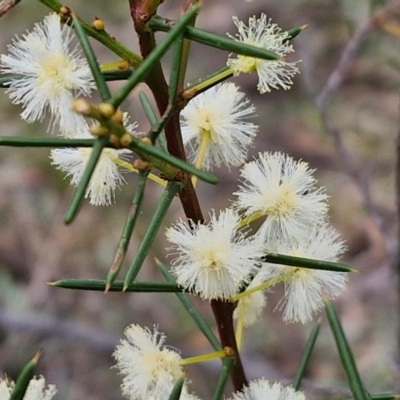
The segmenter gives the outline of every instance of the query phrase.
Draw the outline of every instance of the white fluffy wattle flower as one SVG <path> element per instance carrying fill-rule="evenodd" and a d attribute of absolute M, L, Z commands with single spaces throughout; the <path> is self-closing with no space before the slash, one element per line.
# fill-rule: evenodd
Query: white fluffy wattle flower
<path fill-rule="evenodd" d="M 177 256 L 172 262 L 172 272 L 177 278 L 177 283 L 187 290 L 192 291 L 204 299 L 217 299 L 228 300 L 237 294 L 242 284 L 248 282 L 251 274 L 255 269 L 254 265 L 260 255 L 261 246 L 250 238 L 246 238 L 238 229 L 240 218 L 232 209 L 227 209 L 220 212 L 218 218 L 213 211 L 210 215 L 210 221 L 206 224 L 189 224 L 181 220 L 175 225 L 169 228 L 166 233 L 167 239 L 174 244 L 172 248 Z"/>
<path fill-rule="evenodd" d="M 182 134 L 185 146 L 189 149 L 188 159 L 195 164 L 205 139 L 207 146 L 201 167 L 207 170 L 211 169 L 214 165 L 219 166 L 223 164 L 229 166 L 237 166 L 243 164 L 246 158 L 248 148 L 251 144 L 256 134 L 258 127 L 254 124 L 244 119 L 254 116 L 255 109 L 233 83 L 224 83 L 213 87 L 193 98 L 181 112 Z"/>
<path fill-rule="evenodd" d="M 347 273 L 331 271 L 270 264 L 266 263 L 260 271 L 264 281 L 283 281 L 285 286 L 285 292 L 284 296 L 278 305 L 278 308 L 284 308 L 283 319 L 287 322 L 300 322 L 304 324 L 312 319 L 312 315 L 324 307 L 323 295 L 331 299 L 337 296 L 344 290 L 347 279 Z M 334 229 L 326 225 L 314 227 L 307 236 L 297 243 L 291 242 L 278 244 L 273 251 L 279 254 L 325 261 L 336 262 L 346 249 L 344 242 L 340 240 L 338 232 Z"/>
<path fill-rule="evenodd" d="M 49 384 L 46 389 L 46 383 L 44 377 L 40 376 L 42 377 L 37 378 L 35 377 L 31 379 L 28 385 L 27 389 L 23 398 L 25 400 L 51 400 L 57 392 L 55 385 Z M 0 400 L 9 400 L 12 392 L 15 387 L 15 383 L 0 379 Z"/>
<path fill-rule="evenodd" d="M 300 71 L 296 66 L 296 62 L 288 62 L 281 60 L 265 60 L 242 55 L 239 55 L 235 58 L 228 58 L 227 65 L 233 69 L 235 75 L 242 73 L 249 73 L 256 72 L 259 78 L 259 82 L 257 87 L 260 93 L 270 92 L 271 88 L 278 89 L 281 87 L 285 90 L 289 89 L 293 83 L 291 78 Z M 238 30 L 236 37 L 229 35 L 232 38 L 243 43 L 268 50 L 272 51 L 282 58 L 294 51 L 292 46 L 287 39 L 288 35 L 287 32 L 282 32 L 280 28 L 271 22 L 264 13 L 258 20 L 255 16 L 250 18 L 248 27 L 236 17 L 232 18 Z"/>
<path fill-rule="evenodd" d="M 47 108 L 51 112 L 53 121 L 73 131 L 75 119 L 71 106 L 75 97 L 82 94 L 88 95 L 94 86 L 93 79 L 88 65 L 85 59 L 81 57 L 79 48 L 70 46 L 73 36 L 73 31 L 66 25 L 61 25 L 59 14 L 50 14 L 40 23 L 36 23 L 32 31 L 15 40 L 8 47 L 9 55 L 1 55 L 1 72 L 22 76 L 22 78 L 14 80 L 10 83 L 10 87 L 7 91 L 15 104 L 21 104 L 24 108 L 21 117 L 29 123 L 43 118 Z"/>
<path fill-rule="evenodd" d="M 126 149 L 117 150 L 110 148 L 105 148 L 102 152 L 88 186 L 85 196 L 85 198 L 90 198 L 90 204 L 98 206 L 112 204 L 115 200 L 115 190 L 121 185 L 126 182 L 118 167 L 124 168 L 124 172 L 131 171 L 125 167 L 127 166 L 124 158 L 131 154 L 131 151 Z M 72 185 L 77 186 L 81 179 L 92 152 L 92 148 L 57 148 L 50 151 L 50 158 L 57 169 L 67 173 L 66 177 L 70 176 Z M 64 127 L 62 133 L 64 137 L 84 139 L 92 139 L 93 137 L 89 132 L 89 128 L 83 118 L 76 121 L 78 122 L 73 131 L 69 131 Z M 136 122 L 129 124 L 129 117 L 125 112 L 123 124 L 125 129 L 134 136 L 138 134 L 136 131 L 137 126 Z"/>
<path fill-rule="evenodd" d="M 181 365 L 182 360 L 179 354 L 175 351 L 170 350 L 163 346 L 166 337 L 154 327 L 153 332 L 148 329 L 132 324 L 126 328 L 125 333 L 126 339 L 122 339 L 120 344 L 117 347 L 113 355 L 117 362 L 116 366 L 125 377 L 121 386 L 123 395 L 131 400 L 141 400 L 145 399 L 160 400 L 168 399 L 174 384 L 182 376 L 183 372 Z"/>
<path fill-rule="evenodd" d="M 313 170 L 309 169 L 308 164 L 302 161 L 296 162 L 292 158 L 281 153 L 266 153 L 259 153 L 257 159 L 244 165 L 241 171 L 241 175 L 243 183 L 235 193 L 238 197 L 234 204 L 235 209 L 244 211 L 245 217 L 254 219 L 265 216 L 265 220 L 260 228 L 259 235 L 265 239 L 279 239 L 283 242 L 297 240 L 303 236 L 308 228 L 325 220 L 328 207 L 326 202 L 327 198 L 323 188 L 315 189 L 316 179 L 312 176 Z"/>
<path fill-rule="evenodd" d="M 305 396 L 302 392 L 296 391 L 291 387 L 285 387 L 280 383 L 276 382 L 272 384 L 265 380 L 264 378 L 252 381 L 241 392 L 236 392 L 230 400 L 306 400 Z"/>
<path fill-rule="evenodd" d="M 128 150 L 117 150 L 110 148 L 105 148 L 102 152 L 90 181 L 84 198 L 90 198 L 90 204 L 99 206 L 112 204 L 115 200 L 115 190 L 122 184 L 126 182 L 118 168 L 117 163 L 121 156 L 132 153 Z M 51 164 L 62 171 L 66 172 L 71 178 L 71 184 L 77 186 L 82 178 L 85 168 L 92 152 L 92 148 L 61 148 L 57 149 L 52 149 L 50 155 L 52 162 Z"/>
<path fill-rule="evenodd" d="M 266 304 L 266 298 L 262 290 L 258 290 L 246 296 L 240 298 L 238 302 L 233 315 L 234 319 L 240 319 L 243 321 L 243 325 L 247 327 L 253 324 L 259 320 L 261 315 L 262 311 Z M 263 283 L 263 277 L 258 272 L 248 286 L 243 294 L 245 294 Z"/>

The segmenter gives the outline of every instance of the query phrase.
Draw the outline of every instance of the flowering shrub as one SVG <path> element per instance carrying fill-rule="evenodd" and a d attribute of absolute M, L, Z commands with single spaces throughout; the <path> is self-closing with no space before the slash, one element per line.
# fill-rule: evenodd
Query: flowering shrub
<path fill-rule="evenodd" d="M 125 337 L 114 351 L 115 367 L 122 373 L 122 395 L 132 400 L 197 399 L 186 376 L 191 364 L 222 359 L 221 376 L 214 381 L 214 399 L 250 400 L 267 399 L 306 399 L 308 394 L 298 391 L 320 326 L 312 330 L 304 361 L 292 385 L 268 382 L 264 377 L 248 381 L 241 360 L 241 346 L 244 334 L 260 319 L 268 300 L 268 293 L 282 285 L 284 295 L 276 306 L 286 324 L 311 322 L 325 307 L 354 399 L 369 399 L 331 301 L 342 293 L 352 268 L 338 262 L 346 248 L 337 231 L 329 225 L 327 193 L 318 184 L 306 160 L 299 160 L 281 152 L 270 152 L 267 145 L 251 160 L 246 156 L 260 128 L 253 121 L 257 111 L 238 86 L 235 77 L 244 73 L 257 73 L 260 94 L 276 89 L 290 90 L 301 67 L 300 60 L 291 61 L 286 57 L 294 51 L 293 40 L 305 27 L 282 30 L 264 14 L 251 17 L 248 24 L 232 17 L 238 33 L 223 38 L 193 27 L 200 8 L 196 1 L 186 1 L 183 14 L 174 22 L 156 15 L 158 1 L 130 1 L 133 20 L 141 45 L 141 55 L 136 54 L 108 35 L 102 20 L 98 19 L 91 25 L 79 19 L 68 7 L 51 0 L 41 0 L 53 11 L 20 38 L 16 38 L 1 57 L 2 85 L 13 103 L 21 107 L 21 118 L 27 122 L 41 121 L 48 114 L 51 122 L 46 133 L 34 143 L 51 148 L 49 163 L 62 171 L 76 189 L 65 218 L 66 223 L 72 223 L 86 197 L 92 206 L 111 206 L 116 202 L 115 191 L 125 180 L 121 171 L 139 174 L 133 211 L 128 217 L 114 261 L 106 278 L 100 281 L 63 279 L 52 285 L 72 289 L 129 292 L 141 291 L 175 292 L 215 351 L 185 359 L 183 352 L 165 346 L 166 337 L 156 324 L 152 330 L 128 320 Z M 221 210 L 200 210 L 197 197 L 199 180 L 212 184 L 218 184 L 218 168 L 222 166 L 242 168 L 229 208 Z M 144 203 L 144 183 L 148 178 L 165 189 L 133 261 L 123 280 L 118 280 L 135 224 Z M 190 40 L 231 52 L 220 71 L 189 86 L 185 82 Z M 0 384 L 0 399 L 51 399 L 56 391 L 51 384 L 46 390 L 44 378 L 33 378 L 39 354 L 21 372 L 16 384 L 4 377 Z M 166 252 L 168 263 L 156 262 L 168 282 L 140 282 L 136 278 L 158 232 L 164 233 L 169 243 Z M 148 84 L 158 108 L 157 112 L 143 91 L 140 98 L 148 125 L 129 124 L 124 102 L 141 81 Z M 107 46 L 121 61 L 108 65 L 99 65 L 87 36 Z M 189 300 L 193 295 L 209 303 L 214 315 L 218 336 Z M 163 220 L 175 196 L 180 197 L 185 217 L 166 227 Z M 160 61 L 169 48 L 173 50 L 171 73 L 166 84 Z M 119 90 L 112 94 L 106 82 L 117 78 L 125 81 Z M 16 145 L 15 137 L 2 137 L 0 145 Z M 157 46 L 154 33 L 158 31 L 168 32 Z M 234 390 L 228 391 L 226 384 L 230 375 Z M 89 98 L 97 90 L 100 103 Z M 81 45 L 71 45 L 75 34 Z M 24 144 L 33 144 L 32 138 L 26 138 Z"/>

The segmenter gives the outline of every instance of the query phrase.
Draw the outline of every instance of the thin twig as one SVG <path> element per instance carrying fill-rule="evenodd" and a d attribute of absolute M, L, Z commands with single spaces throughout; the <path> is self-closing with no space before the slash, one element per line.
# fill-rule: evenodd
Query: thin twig
<path fill-rule="evenodd" d="M 363 170 L 358 164 L 350 151 L 345 144 L 340 131 L 328 114 L 327 109 L 329 102 L 333 95 L 341 86 L 352 63 L 356 57 L 359 49 L 366 38 L 373 28 L 378 28 L 395 13 L 400 9 L 400 2 L 395 0 L 369 18 L 369 19 L 360 24 L 352 38 L 348 42 L 337 65 L 331 73 L 327 80 L 325 85 L 318 95 L 313 95 L 311 85 L 312 81 L 311 76 L 311 68 L 307 62 L 303 63 L 305 75 L 304 80 L 327 131 L 329 132 L 333 139 L 336 150 L 342 160 L 349 174 L 353 179 L 360 191 L 362 195 L 366 209 L 375 222 L 381 234 L 388 255 L 391 260 L 396 252 L 393 248 L 393 242 L 387 222 L 376 206 L 371 195 L 370 184 L 369 180 Z"/>

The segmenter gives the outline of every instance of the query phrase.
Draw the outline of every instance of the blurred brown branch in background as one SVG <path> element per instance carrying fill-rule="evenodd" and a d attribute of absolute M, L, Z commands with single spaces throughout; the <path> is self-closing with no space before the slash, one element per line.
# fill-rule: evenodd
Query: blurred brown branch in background
<path fill-rule="evenodd" d="M 400 1 L 396 0 L 391 2 L 385 7 L 374 14 L 369 18 L 361 23 L 345 47 L 337 65 L 331 73 L 328 78 L 325 85 L 318 95 L 313 93 L 312 82 L 311 78 L 312 74 L 311 67 L 307 61 L 307 57 L 302 57 L 306 62 L 303 63 L 306 86 L 320 115 L 322 121 L 326 129 L 332 137 L 336 150 L 344 164 L 348 172 L 358 187 L 363 198 L 365 207 L 379 229 L 386 250 L 389 264 L 392 264 L 397 254 L 397 244 L 390 233 L 388 224 L 381 212 L 375 204 L 371 194 L 369 179 L 344 142 L 341 131 L 329 116 L 328 109 L 329 101 L 342 84 L 353 61 L 354 61 L 361 46 L 373 29 L 384 28 L 392 17 L 400 14 Z"/>
<path fill-rule="evenodd" d="M 0 17 L 7 13 L 7 12 L 20 2 L 22 0 L 3 0 L 1 1 L 0 2 Z"/>

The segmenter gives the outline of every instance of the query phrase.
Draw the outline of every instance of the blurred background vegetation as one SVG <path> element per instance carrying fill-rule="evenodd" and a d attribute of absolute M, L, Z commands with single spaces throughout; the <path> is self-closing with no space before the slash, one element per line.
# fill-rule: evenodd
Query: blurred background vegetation
<path fill-rule="evenodd" d="M 399 391 L 398 315 L 397 272 L 396 150 L 399 127 L 400 2 L 357 0 L 256 0 L 249 4 L 241 0 L 204 0 L 204 7 L 197 21 L 198 27 L 223 35 L 237 32 L 230 17 L 234 15 L 247 22 L 248 17 L 264 12 L 284 30 L 309 23 L 308 28 L 292 42 L 296 50 L 291 59 L 302 59 L 300 75 L 296 76 L 292 90 L 260 95 L 256 89 L 257 76 L 244 76 L 234 79 L 256 106 L 260 128 L 255 145 L 249 152 L 249 158 L 261 151 L 283 151 L 295 158 L 305 160 L 315 169 L 320 185 L 326 186 L 330 199 L 330 221 L 347 241 L 348 250 L 343 261 L 361 271 L 351 276 L 347 290 L 335 303 L 356 357 L 361 374 L 370 392 Z M 115 363 L 111 355 L 126 326 L 133 322 L 149 326 L 156 324 L 168 337 L 167 344 L 181 350 L 183 358 L 211 350 L 173 294 L 158 295 L 81 292 L 53 288 L 44 283 L 63 278 L 104 278 L 113 259 L 133 192 L 136 176 L 126 175 L 127 184 L 117 192 L 117 202 L 112 206 L 94 208 L 85 203 L 76 221 L 70 226 L 64 226 L 62 220 L 73 191 L 61 173 L 50 166 L 48 149 L 0 148 L 0 373 L 15 379 L 22 367 L 41 346 L 45 350 L 39 369 L 49 383 L 55 383 L 59 391 L 58 398 L 96 400 L 121 398 L 119 387 L 122 377 L 109 368 Z M 264 377 L 291 383 L 313 324 L 287 326 L 282 321 L 280 311 L 273 308 L 283 293 L 276 290 L 268 294 L 268 304 L 259 323 L 246 331 L 242 355 L 248 378 Z M 322 313 L 322 328 L 303 388 L 310 399 L 327 399 L 348 394 L 346 382 L 329 328 Z M 129 47 L 137 50 L 137 42 L 130 18 L 128 0 L 86 2 L 70 0 L 67 4 L 81 17 L 90 23 L 96 15 L 105 21 L 107 31 Z M 24 1 L 0 19 L 0 53 L 5 53 L 15 34 L 21 35 L 47 14 L 48 10 L 37 1 Z M 198 191 L 203 213 L 228 206 L 237 187 L 238 168 L 216 170 L 221 182 L 216 188 L 200 183 Z M 19 119 L 20 107 L 12 105 L 4 91 L 0 101 L 0 136 L 45 136 L 47 123 L 27 125 Z M 228 54 L 193 44 L 188 76 L 191 83 L 223 66 Z M 219 367 L 217 362 L 189 368 L 188 375 L 197 394 L 205 399 L 211 398 Z M 125 267 L 130 264 L 162 191 L 151 182 L 146 189 L 146 199 L 140 223 L 132 239 Z M 153 255 L 165 260 L 165 236 L 161 231 L 157 242 L 138 279 L 163 280 L 153 260 Z M 329 86 L 325 103 L 320 95 L 350 42 L 357 52 L 349 55 L 347 68 L 339 74 L 340 86 Z M 146 132 L 148 125 L 138 103 L 136 91 L 124 107 Z M 159 9 L 160 15 L 174 19 L 178 17 L 182 1 L 168 0 Z M 115 56 L 94 42 L 101 63 L 116 61 Z M 166 226 L 183 215 L 177 199 L 168 214 Z M 211 324 L 210 304 L 194 300 Z M 168 73 L 169 58 L 168 54 L 163 63 Z M 112 90 L 122 83 L 111 83 Z"/>

